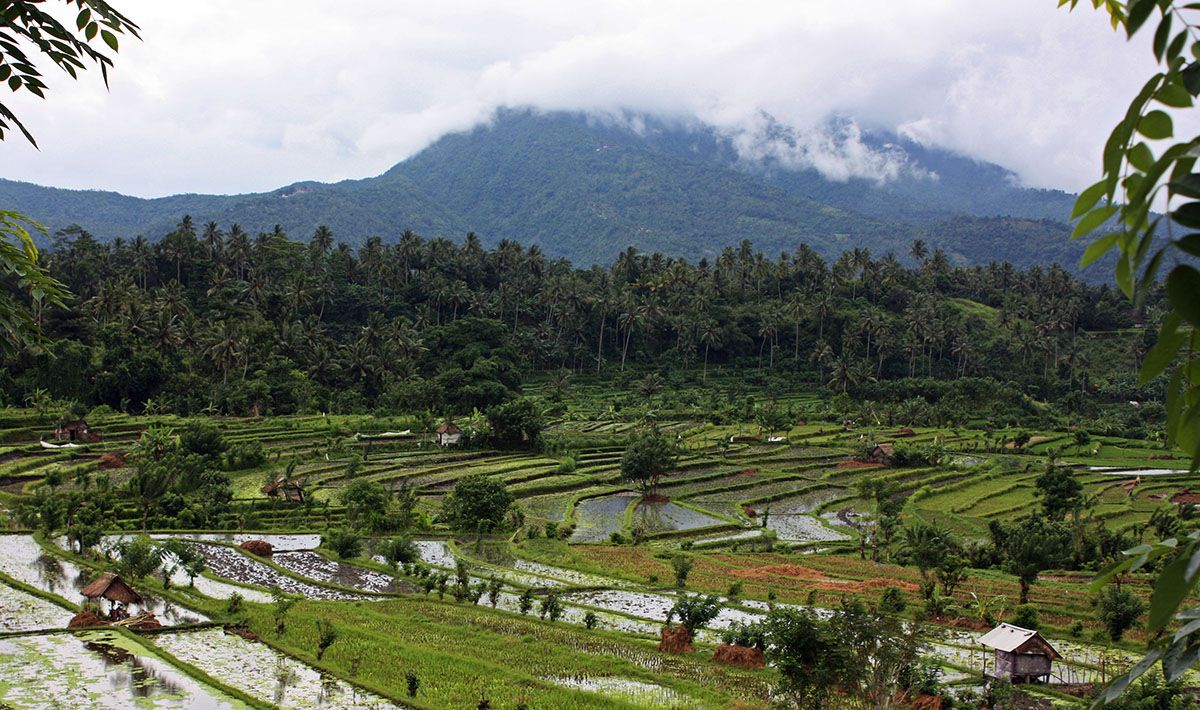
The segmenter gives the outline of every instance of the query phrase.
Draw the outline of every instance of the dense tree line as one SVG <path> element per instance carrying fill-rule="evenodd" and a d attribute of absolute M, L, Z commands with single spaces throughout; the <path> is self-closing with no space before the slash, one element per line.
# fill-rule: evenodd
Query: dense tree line
<path fill-rule="evenodd" d="M 900 383 L 915 378 L 1011 383 L 1013 392 L 1069 404 L 1074 393 L 1103 391 L 1112 402 L 1143 397 L 1132 381 L 1096 381 L 1084 331 L 1111 331 L 1135 325 L 1135 315 L 1114 289 L 1087 285 L 1056 266 L 1020 271 L 1007 263 L 955 268 L 943 253 L 916 242 L 907 256 L 916 267 L 856 247 L 829 264 L 806 245 L 772 259 L 747 243 L 696 263 L 628 249 L 608 268 L 579 269 L 508 240 L 488 251 L 473 233 L 460 243 L 405 233 L 392 245 L 374 236 L 356 251 L 320 227 L 306 243 L 290 239 L 281 228 L 251 236 L 237 225 L 196 225 L 187 217 L 156 244 L 140 238 L 101 243 L 80 227 L 60 231 L 45 258 L 51 273 L 69 287 L 76 299 L 68 310 L 43 308 L 34 314 L 53 341 L 53 358 L 29 349 L 6 360 L 0 390 L 17 403 L 42 386 L 57 398 L 130 410 L 251 412 L 344 411 L 404 408 L 465 410 L 493 406 L 512 398 L 531 369 L 608 373 L 650 367 L 692 372 L 706 380 L 718 366 L 811 380 L 835 393 L 857 393 L 896 403 L 912 397 Z M 1135 360 L 1149 344 L 1137 339 L 1124 355 Z"/>

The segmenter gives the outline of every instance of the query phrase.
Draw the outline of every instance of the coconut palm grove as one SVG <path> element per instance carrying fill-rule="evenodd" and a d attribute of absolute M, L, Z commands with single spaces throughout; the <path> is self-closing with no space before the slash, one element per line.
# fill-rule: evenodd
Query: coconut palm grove
<path fill-rule="evenodd" d="M 1104 146 L 1101 180 L 1077 194 L 1020 188 L 1003 168 L 879 134 L 866 138 L 940 168 L 946 178 L 887 186 L 730 160 L 738 144 L 715 130 L 647 122 L 633 133 L 571 112 L 498 111 L 491 129 L 452 134 L 378 178 L 239 196 L 186 195 L 150 200 L 0 181 L 0 708 L 945 708 L 1087 708 L 1194 710 L 1200 702 L 1200 479 L 1200 374 L 1195 357 L 1200 298 L 1197 138 L 1176 137 L 1175 121 L 1200 93 L 1196 9 L 1157 0 L 1095 1 L 1076 11 L 1153 45 L 1159 67 Z M 38 69 L 103 70 L 146 30 L 101 0 L 0 2 L 0 80 L 39 98 L 47 88 Z M 0 150 L 38 137 L 14 104 L 0 104 Z"/>

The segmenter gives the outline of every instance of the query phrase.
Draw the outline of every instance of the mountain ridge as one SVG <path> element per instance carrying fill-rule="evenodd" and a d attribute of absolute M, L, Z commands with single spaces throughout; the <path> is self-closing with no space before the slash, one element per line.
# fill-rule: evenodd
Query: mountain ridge
<path fill-rule="evenodd" d="M 136 198 L 109 191 L 65 190 L 0 179 L 0 204 L 24 212 L 55 230 L 77 223 L 103 239 L 143 235 L 153 240 L 169 232 L 185 213 L 198 222 L 239 223 L 247 232 L 270 231 L 277 223 L 295 237 L 306 238 L 320 223 L 329 226 L 338 238 L 356 245 L 374 234 L 392 242 L 406 229 L 431 237 L 457 238 L 474 230 L 488 246 L 507 239 L 538 245 L 545 253 L 581 264 L 606 263 L 627 246 L 692 259 L 710 257 L 747 239 L 767 253 L 791 251 L 804 242 L 829 259 L 852 247 L 906 254 L 913 239 L 922 239 L 960 263 L 979 263 L 1006 257 L 1020 265 L 1057 261 L 1072 268 L 1085 245 L 1069 242 L 1064 222 L 1074 198 L 1066 192 L 1019 187 L 1007 169 L 889 134 L 863 131 L 852 136 L 872 152 L 897 151 L 913 169 L 883 183 L 859 176 L 833 182 L 814 169 L 787 165 L 788 154 L 803 150 L 803 137 L 782 126 L 768 125 L 765 153 L 749 160 L 729 136 L 709 126 L 639 117 L 639 129 L 579 114 L 505 110 L 487 124 L 445 136 L 378 176 L 330 183 L 302 181 L 267 192 L 232 195 L 181 194 L 157 198 Z"/>

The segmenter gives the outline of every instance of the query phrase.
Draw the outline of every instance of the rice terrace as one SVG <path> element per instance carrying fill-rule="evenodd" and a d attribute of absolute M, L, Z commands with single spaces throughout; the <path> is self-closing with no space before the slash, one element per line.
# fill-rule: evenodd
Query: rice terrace
<path fill-rule="evenodd" d="M 621 708 L 744 710 L 1200 710 L 1200 135 L 1191 135 L 1200 88 L 1200 3 L 1163 0 L 837 0 L 547 3 L 537 0 L 163 2 L 124 0 L 0 0 L 0 709 L 571 710 Z"/>
<path fill-rule="evenodd" d="M 828 405 L 804 390 L 773 400 L 794 416 L 770 432 L 754 422 L 717 425 L 703 421 L 701 408 L 679 405 L 700 388 L 690 375 L 667 394 L 650 396 L 658 432 L 671 442 L 675 459 L 650 494 L 622 479 L 621 458 L 645 411 L 614 417 L 585 377 L 557 397 L 544 378 L 528 388 L 559 402 L 535 453 L 477 445 L 482 418 L 459 418 L 466 441 L 438 446 L 435 422 L 423 417 L 303 415 L 248 418 L 89 414 L 86 423 L 98 441 L 58 443 L 59 423 L 49 412 L 10 409 L 2 413 L 3 505 L 10 524 L 0 565 L 6 667 L 23 681 L 4 686 L 5 703 L 48 697 L 66 707 L 102 693 L 108 706 L 282 707 L 514 707 L 718 707 L 771 705 L 775 680 L 756 645 L 737 636 L 772 608 L 811 609 L 824 616 L 847 605 L 888 603 L 899 616 L 917 620 L 922 665 L 951 688 L 974 692 L 994 660 L 976 638 L 1023 609 L 1062 655 L 1049 684 L 1020 686 L 1031 703 L 1062 704 L 1072 690 L 1117 676 L 1138 659 L 1144 632 L 1132 628 L 1119 644 L 1111 642 L 1087 588 L 1088 573 L 1045 569 L 1019 606 L 1020 581 L 1002 570 L 979 568 L 970 549 L 958 579 L 928 593 L 910 553 L 888 553 L 879 502 L 869 493 L 883 485 L 904 505 L 882 513 L 906 527 L 934 526 L 964 540 L 985 540 L 991 523 L 1006 523 L 1036 505 L 1047 453 L 1081 487 L 1085 508 L 1071 512 L 1076 525 L 1129 535 L 1155 524 L 1187 481 L 1184 463 L 1157 443 L 1114 437 L 1080 439 L 1070 432 L 873 426 L 819 420 Z M 148 519 L 138 496 L 121 494 L 139 474 L 125 459 L 144 456 L 148 438 L 156 445 L 222 451 L 227 469 L 236 454 L 249 460 L 228 474 L 233 499 L 207 530 L 182 530 L 159 497 Z M 515 501 L 492 528 L 465 529 L 447 519 L 447 501 L 480 480 L 500 481 Z M 680 641 L 666 632 L 680 623 L 678 603 L 710 594 L 719 609 Z M 107 572 L 132 581 L 138 601 L 84 598 L 81 589 Z M 61 530 L 20 530 L 58 502 L 69 507 Z M 86 497 L 109 517 L 102 524 L 78 519 Z M 897 463 L 896 450 L 924 456 L 936 449 L 936 460 Z M 1124 586 L 1146 597 L 1147 580 L 1134 575 Z M 98 628 L 83 635 L 63 634 L 69 622 Z M 734 385 L 711 375 L 706 391 Z M 277 491 L 285 484 L 300 493 L 290 500 Z M 104 690 L 118 676 L 123 687 Z"/>

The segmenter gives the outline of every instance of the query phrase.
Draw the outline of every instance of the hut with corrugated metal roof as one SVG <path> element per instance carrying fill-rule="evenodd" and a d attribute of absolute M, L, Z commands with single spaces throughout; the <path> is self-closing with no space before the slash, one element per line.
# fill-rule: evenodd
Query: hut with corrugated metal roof
<path fill-rule="evenodd" d="M 1045 682 L 1050 679 L 1052 672 L 1052 662 L 1062 656 L 1036 631 L 1005 623 L 1001 624 L 978 639 L 980 644 L 995 651 L 995 662 L 993 676 L 1009 678 L 1013 683 L 1028 682 Z"/>

